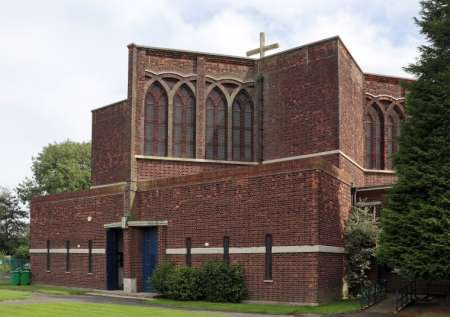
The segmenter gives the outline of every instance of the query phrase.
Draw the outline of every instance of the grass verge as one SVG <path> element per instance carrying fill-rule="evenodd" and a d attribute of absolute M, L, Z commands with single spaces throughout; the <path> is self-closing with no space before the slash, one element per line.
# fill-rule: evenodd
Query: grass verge
<path fill-rule="evenodd" d="M 0 289 L 0 301 L 13 300 L 21 300 L 29 298 L 31 295 L 31 293 L 30 292 L 26 292 L 14 290 L 8 290 Z"/>
<path fill-rule="evenodd" d="M 282 304 L 263 304 L 241 303 L 216 303 L 201 301 L 181 301 L 157 298 L 159 299 L 148 300 L 147 303 L 153 305 L 161 305 L 167 307 L 203 310 L 246 313 L 282 314 L 303 314 L 310 313 L 323 314 L 346 313 L 358 311 L 360 307 L 358 301 L 350 300 L 342 301 L 314 306 L 297 306 Z"/>
<path fill-rule="evenodd" d="M 52 286 L 38 285 L 17 286 L 6 284 L 0 284 L 0 290 L 22 291 L 38 293 L 42 293 L 52 295 L 82 295 L 86 294 L 87 290 L 78 289 L 72 288 L 56 287 Z"/>
<path fill-rule="evenodd" d="M 220 315 L 188 311 L 184 311 L 155 307 L 143 307 L 127 305 L 78 303 L 48 303 L 42 304 L 0 305 L 0 316 L 29 317 L 77 317 L 81 316 L 86 317 L 171 317 L 220 317 Z"/>

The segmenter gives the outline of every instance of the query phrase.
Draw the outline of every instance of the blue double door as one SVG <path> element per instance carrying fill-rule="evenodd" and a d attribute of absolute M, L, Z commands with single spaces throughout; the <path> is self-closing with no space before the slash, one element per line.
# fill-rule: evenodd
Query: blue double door
<path fill-rule="evenodd" d="M 107 290 L 115 290 L 122 289 L 123 281 L 123 231 L 120 229 L 111 229 L 107 231 L 107 245 L 106 249 L 107 253 Z M 143 272 L 142 276 L 143 290 L 146 292 L 150 292 L 155 291 L 150 282 L 150 278 L 158 263 L 158 234 L 156 226 L 138 230 L 143 230 L 142 257 L 142 266 Z"/>
<path fill-rule="evenodd" d="M 154 289 L 150 282 L 150 278 L 157 265 L 158 261 L 158 235 L 156 227 L 152 227 L 145 229 L 144 233 L 143 246 L 143 288 L 144 292 L 150 292 L 154 291 Z"/>

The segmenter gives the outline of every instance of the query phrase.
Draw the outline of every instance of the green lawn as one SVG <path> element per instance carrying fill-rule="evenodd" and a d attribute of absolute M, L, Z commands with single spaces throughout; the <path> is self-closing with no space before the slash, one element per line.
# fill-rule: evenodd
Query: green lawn
<path fill-rule="evenodd" d="M 87 291 L 85 290 L 72 288 L 58 287 L 39 285 L 17 286 L 6 284 L 0 284 L 0 290 L 10 290 L 23 291 L 41 293 L 52 295 L 84 295 Z"/>
<path fill-rule="evenodd" d="M 0 316 L 29 317 L 77 317 L 81 316 L 86 317 L 196 317 L 220 317 L 220 315 L 194 312 L 187 312 L 170 309 L 154 307 L 138 307 L 127 305 L 99 304 L 73 303 L 54 303 L 50 304 L 0 305 Z"/>
<path fill-rule="evenodd" d="M 278 304 L 254 304 L 240 303 L 236 304 L 230 303 L 215 303 L 200 301 L 180 301 L 164 299 L 155 299 L 147 301 L 147 303 L 155 305 L 163 305 L 169 307 L 184 308 L 189 309 L 210 310 L 249 313 L 285 314 L 296 314 L 311 313 L 322 314 L 345 313 L 358 311 L 360 307 L 358 301 L 349 300 L 336 302 L 317 306 L 298 306 Z"/>
<path fill-rule="evenodd" d="M 11 300 L 20 300 L 29 298 L 31 295 L 31 293 L 30 292 L 26 292 L 13 290 L 8 290 L 0 289 L 0 301 Z"/>

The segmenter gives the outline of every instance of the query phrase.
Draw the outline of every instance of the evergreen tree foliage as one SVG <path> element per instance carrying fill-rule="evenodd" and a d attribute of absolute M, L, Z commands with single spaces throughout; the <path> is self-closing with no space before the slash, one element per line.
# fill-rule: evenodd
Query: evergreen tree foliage
<path fill-rule="evenodd" d="M 420 16 L 416 21 L 428 42 L 419 48 L 420 56 L 416 63 L 405 68 L 417 77 L 417 81 L 407 85 L 406 113 L 407 117 L 401 129 L 399 152 L 394 159 L 394 165 L 399 179 L 390 192 L 388 207 L 382 211 L 382 229 L 380 241 L 380 258 L 406 277 L 426 279 L 450 279 L 450 0 L 428 0 L 421 2 L 422 8 Z"/>

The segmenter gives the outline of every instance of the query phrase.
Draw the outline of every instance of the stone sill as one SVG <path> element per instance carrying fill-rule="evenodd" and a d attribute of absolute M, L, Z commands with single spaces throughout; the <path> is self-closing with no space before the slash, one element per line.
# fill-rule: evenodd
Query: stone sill
<path fill-rule="evenodd" d="M 135 155 L 136 160 L 137 159 L 151 160 L 168 161 L 183 162 L 204 163 L 223 164 L 238 165 L 245 165 L 254 166 L 260 164 L 257 162 L 235 161 L 219 160 L 202 159 L 192 158 L 167 157 L 156 156 L 136 155 Z"/>

